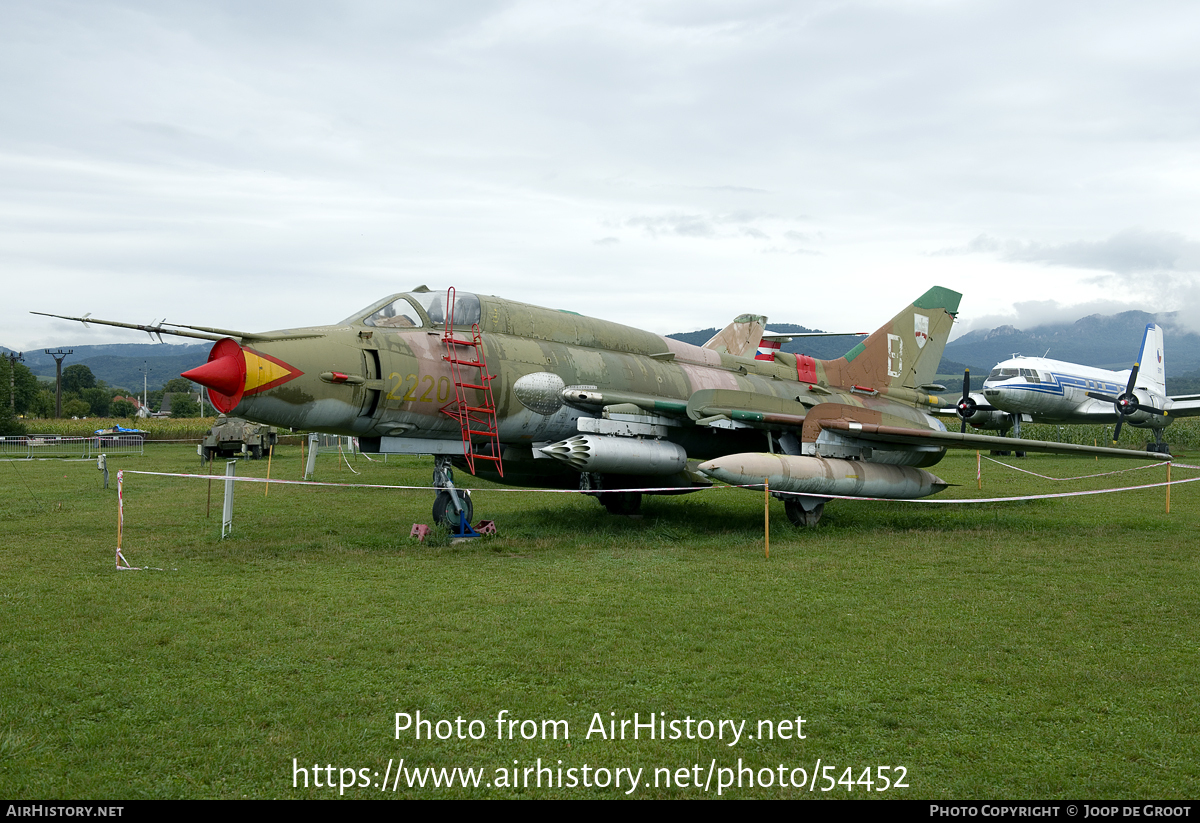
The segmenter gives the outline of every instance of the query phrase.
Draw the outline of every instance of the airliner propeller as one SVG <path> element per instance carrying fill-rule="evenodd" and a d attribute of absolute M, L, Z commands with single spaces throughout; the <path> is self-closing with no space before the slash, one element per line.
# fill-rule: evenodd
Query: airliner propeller
<path fill-rule="evenodd" d="M 974 415 L 977 410 L 978 406 L 975 400 L 970 397 L 970 373 L 968 367 L 964 372 L 962 397 L 956 406 L 957 413 L 961 420 L 961 426 L 960 433 L 965 433 L 967 428 L 967 420 Z"/>
<path fill-rule="evenodd" d="M 1097 399 L 1113 403 L 1118 419 L 1114 429 L 1113 440 L 1114 446 L 1119 438 L 1121 427 L 1125 417 L 1131 416 L 1138 411 L 1143 411 L 1151 414 L 1167 416 L 1167 412 L 1150 405 L 1139 404 L 1134 388 L 1140 366 L 1140 363 L 1135 362 L 1132 368 L 1128 383 L 1125 391 L 1117 397 L 1095 392 L 1087 392 L 1087 396 Z"/>
<path fill-rule="evenodd" d="M 976 398 L 971 396 L 970 369 L 964 369 L 962 398 L 955 404 L 954 411 L 962 419 L 960 433 L 965 433 L 967 429 L 967 422 L 979 415 L 981 420 L 973 424 L 981 428 L 995 428 L 1001 426 L 1005 432 L 1010 426 L 998 423 L 996 413 L 1001 411 L 988 402 L 979 402 Z M 1011 416 L 1005 414 L 1000 415 L 1006 419 Z"/>

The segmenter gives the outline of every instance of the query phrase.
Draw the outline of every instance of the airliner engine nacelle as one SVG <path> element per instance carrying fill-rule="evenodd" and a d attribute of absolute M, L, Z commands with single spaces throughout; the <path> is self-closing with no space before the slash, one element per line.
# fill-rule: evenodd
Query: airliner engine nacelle
<path fill-rule="evenodd" d="M 1164 404 L 1163 399 L 1143 389 L 1136 389 L 1130 394 L 1122 394 L 1118 399 L 1117 410 L 1122 416 L 1125 422 L 1130 425 L 1142 427 L 1153 427 L 1156 422 L 1158 427 L 1164 427 L 1169 419 L 1160 412 L 1149 410 L 1162 408 Z"/>
<path fill-rule="evenodd" d="M 1006 412 L 997 410 L 986 411 L 977 409 L 967 420 L 970 426 L 977 429 L 1006 431 L 1012 427 L 1012 415 Z"/>

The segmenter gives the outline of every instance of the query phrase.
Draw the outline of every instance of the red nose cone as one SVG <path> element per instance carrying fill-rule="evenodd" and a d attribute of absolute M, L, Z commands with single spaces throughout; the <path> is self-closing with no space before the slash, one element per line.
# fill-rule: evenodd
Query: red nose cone
<path fill-rule="evenodd" d="M 239 388 L 243 387 L 245 379 L 244 362 L 237 355 L 231 355 L 212 360 L 201 366 L 183 373 L 180 375 L 208 388 L 229 396 L 236 394 Z"/>
<path fill-rule="evenodd" d="M 196 382 L 208 388 L 210 400 L 220 412 L 229 413 L 240 401 L 245 388 L 246 376 L 245 356 L 240 346 L 232 338 L 226 338 L 217 342 L 210 352 L 208 362 L 201 366 L 180 374 L 185 378 Z"/>

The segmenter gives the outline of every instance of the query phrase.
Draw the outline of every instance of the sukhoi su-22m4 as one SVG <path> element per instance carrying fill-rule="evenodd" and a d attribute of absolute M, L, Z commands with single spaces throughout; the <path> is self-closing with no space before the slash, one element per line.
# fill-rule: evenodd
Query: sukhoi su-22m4
<path fill-rule="evenodd" d="M 645 494 L 679 494 L 709 486 L 715 480 L 761 488 L 765 478 L 795 524 L 815 525 L 831 495 L 913 499 L 943 490 L 947 484 L 929 471 L 950 448 L 979 448 L 1146 457 L 1136 452 L 951 432 L 931 412 L 949 404 L 933 381 L 961 296 L 946 288 L 932 287 L 840 358 L 824 361 L 762 345 L 765 317 L 742 315 L 701 347 L 628 326 L 490 296 L 422 288 L 384 298 L 333 325 L 258 333 L 164 323 L 147 326 L 86 318 L 70 319 L 215 341 L 207 363 L 182 375 L 207 387 L 213 406 L 225 413 L 281 427 L 355 436 L 366 453 L 432 455 L 435 459 L 435 517 L 449 521 L 471 506 L 470 497 L 453 486 L 453 468 L 508 485 L 585 489 L 613 513 L 635 514 Z"/>

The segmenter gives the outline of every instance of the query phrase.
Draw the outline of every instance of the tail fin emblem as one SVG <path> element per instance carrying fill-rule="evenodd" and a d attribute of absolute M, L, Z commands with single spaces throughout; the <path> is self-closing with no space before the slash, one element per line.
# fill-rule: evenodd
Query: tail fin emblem
<path fill-rule="evenodd" d="M 923 348 L 928 340 L 929 322 L 928 316 L 919 314 L 914 314 L 914 335 L 919 348 Z"/>

